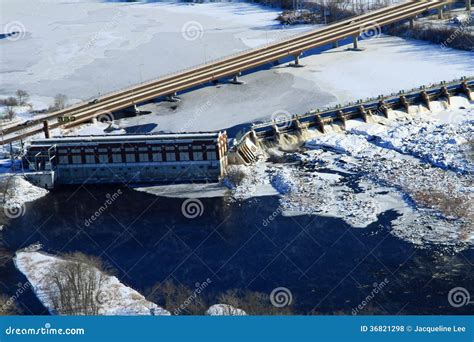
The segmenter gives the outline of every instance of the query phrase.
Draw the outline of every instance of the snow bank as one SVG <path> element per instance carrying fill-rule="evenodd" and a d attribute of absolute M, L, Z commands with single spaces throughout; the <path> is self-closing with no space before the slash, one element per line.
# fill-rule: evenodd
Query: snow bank
<path fill-rule="evenodd" d="M 4 200 L 3 207 L 7 210 L 17 210 L 22 207 L 24 211 L 25 203 L 33 201 L 45 196 L 48 192 L 46 189 L 38 187 L 32 184 L 20 176 L 4 176 L 2 180 L 3 180 L 2 184 L 6 187 L 6 192 L 4 195 Z"/>
<path fill-rule="evenodd" d="M 122 284 L 116 277 L 105 275 L 103 291 L 99 290 L 100 293 L 96 294 L 96 298 L 100 305 L 99 313 L 103 315 L 170 315 L 170 313 L 157 305 L 146 300 L 145 297 L 136 291 Z M 34 249 L 30 250 L 27 249 L 22 251 L 18 251 L 14 259 L 15 264 L 18 270 L 24 274 L 32 285 L 38 298 L 50 312 L 54 312 L 55 309 L 46 294 L 50 289 L 48 285 L 48 276 L 53 268 L 62 263 L 67 263 L 68 261 L 55 256 L 40 252 Z M 94 269 L 98 272 L 100 270 Z"/>
<path fill-rule="evenodd" d="M 267 174 L 268 168 L 268 164 L 261 160 L 249 166 L 237 165 L 230 166 L 228 170 L 228 176 L 224 179 L 223 183 L 231 189 L 232 198 L 238 200 L 243 200 L 254 197 L 276 195 L 277 193 L 271 184 Z M 235 178 L 241 178 L 236 181 L 231 175 Z"/>
<path fill-rule="evenodd" d="M 472 109 L 453 109 L 432 116 L 423 114 L 411 118 L 393 121 L 382 129 L 374 129 L 373 124 L 360 125 L 346 133 L 321 135 L 306 143 L 306 147 L 312 149 L 327 149 L 326 154 L 311 152 L 304 157 L 307 163 L 320 164 L 322 158 L 326 168 L 341 168 L 359 176 L 377 186 L 386 187 L 401 194 L 406 206 L 410 206 L 412 210 L 403 209 L 404 215 L 393 222 L 393 234 L 416 244 L 423 245 L 431 243 L 442 245 L 468 245 L 473 243 L 472 236 L 468 229 L 473 223 L 473 190 L 474 178 L 472 174 L 473 164 L 464 149 L 467 141 L 472 140 Z"/>
<path fill-rule="evenodd" d="M 207 310 L 205 314 L 209 316 L 243 316 L 247 315 L 245 311 L 234 307 L 232 305 L 224 304 L 216 304 L 214 305 L 213 305 Z"/>
<path fill-rule="evenodd" d="M 471 173 L 474 171 L 472 162 L 467 159 L 466 148 L 469 141 L 474 139 L 473 135 L 474 127 L 474 110 L 470 109 L 466 110 L 458 109 L 446 113 L 452 119 L 447 123 L 439 123 L 438 120 L 427 120 L 423 118 L 416 118 L 401 124 L 395 126 L 388 130 L 371 135 L 376 138 L 376 144 L 384 147 L 415 156 L 434 165 L 442 168 Z M 352 130 L 356 134 L 360 131 Z"/>
<path fill-rule="evenodd" d="M 298 167 L 285 165 L 278 168 L 272 168 L 272 184 L 281 194 L 280 204 L 284 215 L 315 214 L 323 216 L 336 217 L 340 218 L 353 227 L 363 228 L 377 221 L 379 215 L 382 211 L 382 207 L 379 203 L 388 203 L 385 189 L 371 189 L 367 186 L 364 192 L 357 192 L 351 187 L 345 183 L 345 179 L 341 175 L 324 173 Z"/>

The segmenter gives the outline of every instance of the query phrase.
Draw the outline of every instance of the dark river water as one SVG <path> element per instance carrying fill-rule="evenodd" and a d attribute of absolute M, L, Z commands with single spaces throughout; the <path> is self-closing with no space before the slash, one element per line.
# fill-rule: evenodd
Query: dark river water
<path fill-rule="evenodd" d="M 212 282 L 205 292 L 212 305 L 219 295 L 229 289 L 240 289 L 268 294 L 277 287 L 284 287 L 291 291 L 293 312 L 297 314 L 349 314 L 373 292 L 374 283 L 386 285 L 363 306 L 360 314 L 468 314 L 474 312 L 472 304 L 457 308 L 450 306 L 447 293 L 454 287 L 470 288 L 474 282 L 474 249 L 455 253 L 432 247 L 421 249 L 390 235 L 390 222 L 398 216 L 393 212 L 385 212 L 377 222 L 364 229 L 352 228 L 339 219 L 313 216 L 284 217 L 278 214 L 278 199 L 274 197 L 263 197 L 240 202 L 233 202 L 225 198 L 202 199 L 203 213 L 195 219 L 184 217 L 181 207 L 184 200 L 159 197 L 127 189 L 87 228 L 84 221 L 105 204 L 107 193 L 113 194 L 118 188 L 80 187 L 59 189 L 32 203 L 27 204 L 25 215 L 12 221 L 1 233 L 3 250 L 10 253 L 39 241 L 44 251 L 55 254 L 76 251 L 98 256 L 112 266 L 123 283 L 143 293 L 156 283 L 169 279 L 193 288 L 195 283 L 203 283 L 208 277 Z M 27 280 L 9 260 L 0 270 L 1 292 L 13 295 L 19 283 Z M 47 313 L 31 290 L 18 297 L 18 302 L 25 314 L 43 314 Z"/>

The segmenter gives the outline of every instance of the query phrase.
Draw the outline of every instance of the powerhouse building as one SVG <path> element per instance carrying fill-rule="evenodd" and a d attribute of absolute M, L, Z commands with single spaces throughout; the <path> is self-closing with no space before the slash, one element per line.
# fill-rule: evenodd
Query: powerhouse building
<path fill-rule="evenodd" d="M 166 134 L 87 136 L 65 137 L 33 140 L 29 146 L 25 158 L 25 162 L 30 180 L 39 185 L 47 188 L 51 188 L 58 184 L 117 183 L 160 183 L 217 181 L 225 172 L 227 165 L 227 151 L 228 147 L 226 131 L 216 133 Z"/>

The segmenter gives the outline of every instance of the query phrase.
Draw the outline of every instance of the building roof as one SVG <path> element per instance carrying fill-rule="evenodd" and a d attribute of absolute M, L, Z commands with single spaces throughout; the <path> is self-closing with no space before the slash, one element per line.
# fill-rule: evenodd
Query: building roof
<path fill-rule="evenodd" d="M 198 133 L 176 133 L 144 134 L 132 134 L 110 135 L 71 136 L 60 137 L 56 137 L 48 139 L 36 139 L 31 141 L 31 146 L 50 146 L 55 144 L 59 145 L 74 144 L 101 143 L 119 143 L 142 142 L 188 142 L 194 140 L 215 140 L 224 132 L 200 132 Z"/>

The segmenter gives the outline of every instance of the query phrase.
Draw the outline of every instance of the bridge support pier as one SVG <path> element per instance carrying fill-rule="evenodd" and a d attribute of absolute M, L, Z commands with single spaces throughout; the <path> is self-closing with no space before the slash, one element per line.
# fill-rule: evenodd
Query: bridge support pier
<path fill-rule="evenodd" d="M 295 67 L 303 67 L 303 65 L 299 63 L 301 62 L 300 61 L 301 53 L 293 56 L 294 58 L 294 63 L 291 63 L 290 66 Z"/>
<path fill-rule="evenodd" d="M 166 96 L 166 101 L 171 102 L 180 102 L 181 100 L 177 95 L 176 91 L 175 93 L 174 93 L 170 95 Z"/>
<path fill-rule="evenodd" d="M 339 43 L 340 42 L 336 41 L 335 42 L 334 41 L 332 45 L 333 47 L 334 48 L 338 48 L 339 47 Z"/>
<path fill-rule="evenodd" d="M 443 8 L 439 8 L 438 11 L 438 19 L 442 20 L 443 18 L 444 20 L 444 12 Z"/>
<path fill-rule="evenodd" d="M 230 82 L 232 84 L 239 85 L 244 84 L 244 82 L 239 80 L 239 78 L 241 75 L 240 71 L 238 74 L 234 75 L 234 76 Z"/>
<path fill-rule="evenodd" d="M 360 36 L 357 35 L 353 36 L 353 46 L 352 50 L 351 48 L 348 50 L 357 51 L 363 51 L 363 49 L 359 47 L 359 37 Z"/>
<path fill-rule="evenodd" d="M 43 123 L 43 131 L 46 139 L 49 139 L 50 137 L 50 135 L 49 124 L 47 120 L 44 120 Z"/>
<path fill-rule="evenodd" d="M 140 114 L 140 110 L 138 108 L 136 104 L 135 105 L 134 103 L 133 108 L 135 115 L 139 115 Z"/>
<path fill-rule="evenodd" d="M 412 31 L 414 27 L 415 18 L 414 20 L 414 18 L 411 18 L 409 22 L 409 26 Z"/>
<path fill-rule="evenodd" d="M 471 0 L 466 0 L 466 9 L 467 11 L 471 11 L 472 9 L 472 4 Z"/>

